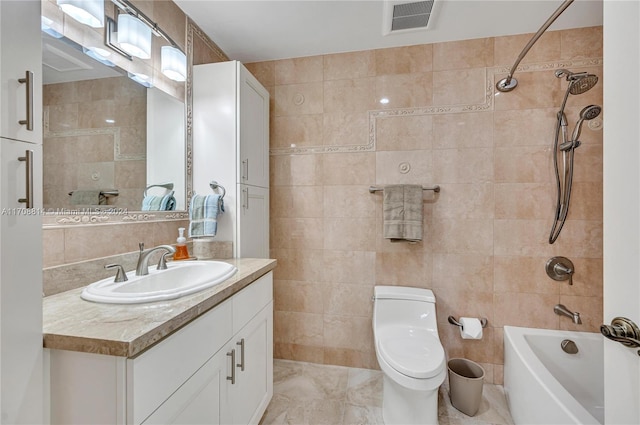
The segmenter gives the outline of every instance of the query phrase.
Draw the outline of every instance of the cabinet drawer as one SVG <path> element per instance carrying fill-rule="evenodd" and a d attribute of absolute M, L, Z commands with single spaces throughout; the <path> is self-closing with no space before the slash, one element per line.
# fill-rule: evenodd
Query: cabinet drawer
<path fill-rule="evenodd" d="M 232 298 L 233 306 L 233 335 L 237 333 L 265 306 L 273 299 L 273 273 L 269 272 L 239 292 Z"/>
<path fill-rule="evenodd" d="M 232 337 L 231 327 L 232 313 L 232 307 L 231 300 L 227 300 L 209 312 L 197 319 L 134 359 L 127 360 L 128 405 L 128 423 L 139 424 L 144 420 L 181 385 L 191 376 Z"/>

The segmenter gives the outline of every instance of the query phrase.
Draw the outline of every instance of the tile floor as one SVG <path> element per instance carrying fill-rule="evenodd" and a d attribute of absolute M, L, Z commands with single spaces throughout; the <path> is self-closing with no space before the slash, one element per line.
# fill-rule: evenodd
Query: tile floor
<path fill-rule="evenodd" d="M 259 425 L 284 424 L 300 425 L 379 424 L 383 424 L 381 407 L 382 403 L 382 371 L 362 369 L 280 360 L 274 360 L 274 395 Z M 485 384 L 483 391 L 483 401 L 479 412 L 473 417 L 469 417 L 455 409 L 450 403 L 447 391 L 448 381 L 445 380 L 439 395 L 439 425 L 480 424 L 513 425 L 508 409 L 502 386 Z"/>

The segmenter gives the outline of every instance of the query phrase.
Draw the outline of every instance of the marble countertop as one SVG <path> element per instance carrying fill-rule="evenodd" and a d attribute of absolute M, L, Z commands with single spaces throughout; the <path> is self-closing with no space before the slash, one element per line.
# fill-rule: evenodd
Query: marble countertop
<path fill-rule="evenodd" d="M 173 300 L 139 304 L 105 304 L 86 301 L 80 298 L 81 288 L 43 298 L 43 335 L 45 348 L 84 352 L 125 357 L 134 357 L 146 349 L 239 291 L 263 275 L 275 268 L 277 260 L 269 259 L 232 259 L 224 261 L 234 265 L 239 269 L 236 274 L 221 284 L 194 294 Z"/>

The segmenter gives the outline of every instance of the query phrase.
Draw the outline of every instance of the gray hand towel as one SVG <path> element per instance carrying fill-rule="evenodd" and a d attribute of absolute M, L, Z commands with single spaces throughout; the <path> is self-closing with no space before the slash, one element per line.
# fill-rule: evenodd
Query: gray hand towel
<path fill-rule="evenodd" d="M 423 202 L 423 190 L 421 185 L 392 185 L 385 186 L 383 196 L 383 234 L 384 238 L 389 239 L 393 242 L 401 241 L 416 242 L 422 240 Z"/>
<path fill-rule="evenodd" d="M 106 205 L 106 198 L 101 192 L 101 190 L 74 190 L 71 195 L 70 203 L 73 205 Z"/>

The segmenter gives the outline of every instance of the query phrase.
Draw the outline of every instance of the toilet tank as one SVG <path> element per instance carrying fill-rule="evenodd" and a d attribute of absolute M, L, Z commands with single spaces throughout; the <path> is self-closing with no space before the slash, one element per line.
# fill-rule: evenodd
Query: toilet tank
<path fill-rule="evenodd" d="M 437 327 L 435 303 L 435 297 L 432 291 L 428 289 L 394 286 L 376 286 L 374 289 L 374 305 L 373 326 L 404 326 L 417 327 L 430 330 L 437 334 Z"/>

